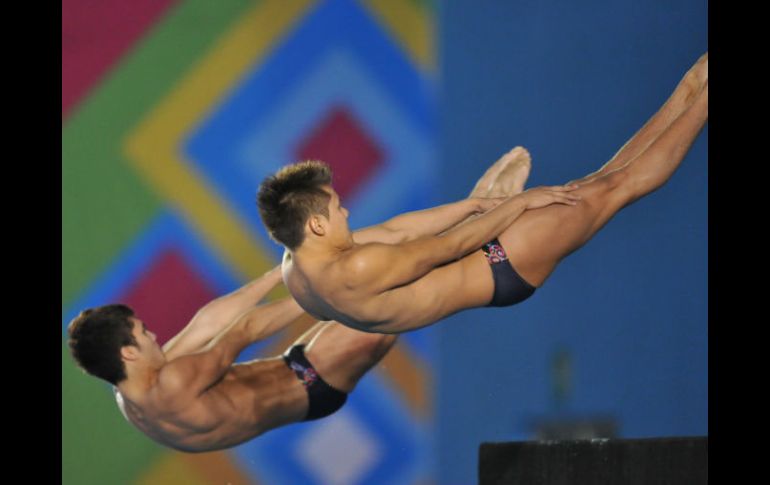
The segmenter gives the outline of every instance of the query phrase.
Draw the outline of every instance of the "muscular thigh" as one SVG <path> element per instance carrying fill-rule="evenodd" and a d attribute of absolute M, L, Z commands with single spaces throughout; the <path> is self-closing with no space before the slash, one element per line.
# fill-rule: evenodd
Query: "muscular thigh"
<path fill-rule="evenodd" d="M 488 305 L 491 300 L 494 289 L 491 270 L 481 250 L 478 250 L 458 260 L 435 269 L 415 282 L 397 291 L 401 292 L 401 299 L 408 303 L 402 307 L 405 314 L 399 317 L 411 328 L 418 328 L 461 310 Z"/>
<path fill-rule="evenodd" d="M 376 362 L 372 358 L 378 347 L 384 343 L 393 339 L 393 337 L 381 334 L 363 332 L 345 326 L 337 322 L 323 323 L 324 327 L 320 330 L 306 348 L 305 355 L 321 377 L 330 385 L 345 392 L 350 392 L 359 378 Z"/>
<path fill-rule="evenodd" d="M 618 188 L 623 174 L 618 177 L 603 177 L 576 190 L 582 199 L 577 206 L 555 204 L 543 208 L 527 211 L 502 233 L 499 238 L 508 255 L 510 262 L 522 278 L 534 286 L 540 286 L 555 268 L 559 261 L 586 243 L 622 206 L 622 200 L 619 196 Z"/>

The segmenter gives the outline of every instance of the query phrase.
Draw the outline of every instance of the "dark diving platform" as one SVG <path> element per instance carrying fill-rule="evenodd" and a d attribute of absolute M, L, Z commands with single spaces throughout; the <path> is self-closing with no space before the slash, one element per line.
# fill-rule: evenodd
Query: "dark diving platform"
<path fill-rule="evenodd" d="M 708 484 L 708 436 L 633 439 L 600 439 L 482 443 L 479 450 L 479 485 L 695 485 Z"/>

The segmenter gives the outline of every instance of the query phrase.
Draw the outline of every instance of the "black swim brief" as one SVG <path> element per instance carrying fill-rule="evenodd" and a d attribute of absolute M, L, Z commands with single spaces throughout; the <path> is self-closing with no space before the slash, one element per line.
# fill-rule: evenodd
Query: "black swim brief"
<path fill-rule="evenodd" d="M 494 291 L 492 301 L 486 306 L 492 306 L 496 307 L 509 306 L 523 301 L 529 297 L 535 292 L 536 288 L 524 280 L 514 269 L 508 260 L 507 254 L 502 246 L 496 238 L 482 246 L 482 250 L 492 270 L 494 285 Z"/>
<path fill-rule="evenodd" d="M 331 415 L 342 407 L 347 399 L 347 394 L 328 385 L 318 374 L 304 354 L 304 345 L 294 345 L 283 356 L 284 361 L 289 368 L 293 370 L 302 383 L 308 393 L 309 403 L 308 413 L 303 421 L 314 420 Z"/>

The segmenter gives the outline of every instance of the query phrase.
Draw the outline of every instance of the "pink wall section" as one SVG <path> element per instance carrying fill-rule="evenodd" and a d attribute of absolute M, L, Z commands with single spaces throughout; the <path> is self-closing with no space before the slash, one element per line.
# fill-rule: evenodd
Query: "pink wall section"
<path fill-rule="evenodd" d="M 133 0 L 129 2 L 121 0 L 62 0 L 62 119 L 66 118 L 70 112 L 87 93 L 114 65 L 135 42 L 142 37 L 175 1 L 171 0 Z"/>

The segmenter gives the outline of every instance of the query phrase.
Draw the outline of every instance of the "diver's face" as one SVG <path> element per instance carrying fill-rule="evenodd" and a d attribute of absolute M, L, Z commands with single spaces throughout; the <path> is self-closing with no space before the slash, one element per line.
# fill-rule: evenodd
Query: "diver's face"
<path fill-rule="evenodd" d="M 135 317 L 129 317 L 134 324 L 132 329 L 132 333 L 137 343 L 138 348 L 142 357 L 147 359 L 151 362 L 157 364 L 165 362 L 165 356 L 160 346 L 157 342 L 157 335 L 148 329 L 142 321 Z"/>
<path fill-rule="evenodd" d="M 339 196 L 331 186 L 325 186 L 324 190 L 330 193 L 331 196 L 329 201 L 328 208 L 329 216 L 328 220 L 331 227 L 331 234 L 333 234 L 336 240 L 337 236 L 346 240 L 352 238 L 348 224 L 348 218 L 349 214 L 348 210 L 343 207 Z"/>

